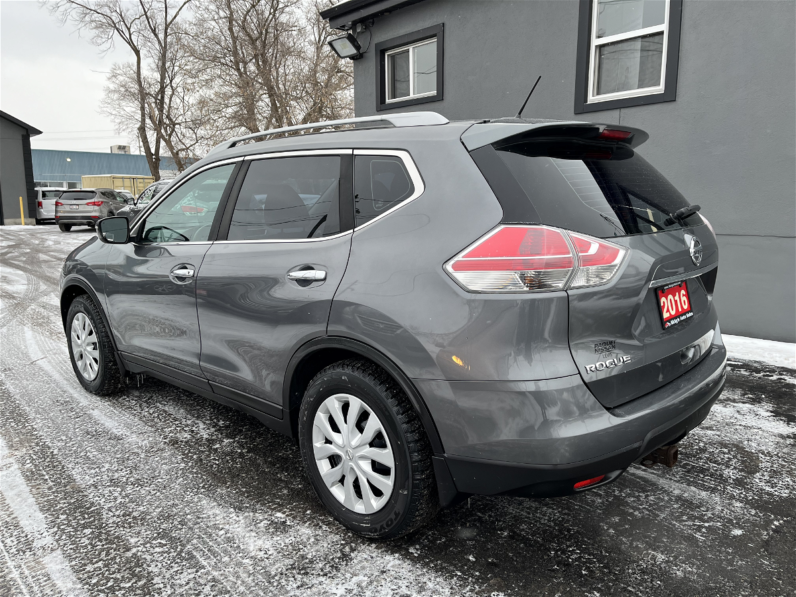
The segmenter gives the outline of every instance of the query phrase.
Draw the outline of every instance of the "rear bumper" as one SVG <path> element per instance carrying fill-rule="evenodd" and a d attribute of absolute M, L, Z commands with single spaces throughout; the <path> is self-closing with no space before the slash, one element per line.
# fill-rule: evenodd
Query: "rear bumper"
<path fill-rule="evenodd" d="M 54 220 L 60 224 L 79 225 L 89 225 L 94 226 L 101 217 L 97 215 L 93 216 L 89 214 L 85 215 L 57 215 Z"/>
<path fill-rule="evenodd" d="M 726 379 L 726 348 L 714 346 L 701 363 L 679 378 L 651 393 L 614 409 L 606 410 L 573 378 L 546 381 L 553 388 L 543 388 L 540 381 L 524 391 L 516 384 L 498 383 L 497 391 L 490 393 L 484 387 L 461 388 L 461 383 L 442 382 L 454 387 L 448 396 L 454 402 L 438 400 L 426 393 L 437 383 L 416 380 L 437 423 L 446 452 L 434 465 L 439 468 L 444 462 L 457 491 L 468 494 L 496 495 L 500 494 L 546 497 L 574 494 L 574 483 L 604 475 L 603 480 L 588 489 L 609 483 L 619 477 L 628 466 L 660 447 L 677 441 L 703 421 L 722 392 Z M 464 405 L 467 416 L 456 413 Z"/>

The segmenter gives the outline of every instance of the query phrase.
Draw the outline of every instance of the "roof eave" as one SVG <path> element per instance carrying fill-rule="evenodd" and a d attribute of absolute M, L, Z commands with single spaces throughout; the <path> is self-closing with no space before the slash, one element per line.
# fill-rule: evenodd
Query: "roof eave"
<path fill-rule="evenodd" d="M 376 18 L 383 15 L 417 3 L 424 0 L 347 0 L 320 12 L 321 17 L 329 22 L 332 28 L 347 30 L 357 23 Z"/>
<path fill-rule="evenodd" d="M 29 136 L 36 136 L 42 134 L 42 131 L 16 118 L 5 112 L 0 110 L 0 116 L 21 127 L 27 130 Z"/>

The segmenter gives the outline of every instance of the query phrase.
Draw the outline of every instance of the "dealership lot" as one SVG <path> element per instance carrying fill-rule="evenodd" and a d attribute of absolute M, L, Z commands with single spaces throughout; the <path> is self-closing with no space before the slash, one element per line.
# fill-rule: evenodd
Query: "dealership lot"
<path fill-rule="evenodd" d="M 796 589 L 796 370 L 732 359 L 727 388 L 705 423 L 682 443 L 679 464 L 675 469 L 633 467 L 614 484 L 571 498 L 537 501 L 514 498 L 473 498 L 443 513 L 431 525 L 411 537 L 392 543 L 373 543 L 347 533 L 324 512 L 303 475 L 297 446 L 243 414 L 150 378 L 110 399 L 91 395 L 80 387 L 69 364 L 58 304 L 58 279 L 61 263 L 70 250 L 91 237 L 86 228 L 63 234 L 52 226 L 0 229 L 0 595 L 30 594 L 353 595 L 614 595 L 789 595 Z"/>

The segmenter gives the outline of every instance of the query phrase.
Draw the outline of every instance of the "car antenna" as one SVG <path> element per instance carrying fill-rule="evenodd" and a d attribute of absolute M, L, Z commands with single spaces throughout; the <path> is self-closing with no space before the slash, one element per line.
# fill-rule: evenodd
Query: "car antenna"
<path fill-rule="evenodd" d="M 525 101 L 517 114 L 515 118 L 520 119 L 521 115 L 527 104 L 530 98 L 539 82 L 541 78 L 541 74 L 537 79 L 533 87 L 527 97 Z"/>

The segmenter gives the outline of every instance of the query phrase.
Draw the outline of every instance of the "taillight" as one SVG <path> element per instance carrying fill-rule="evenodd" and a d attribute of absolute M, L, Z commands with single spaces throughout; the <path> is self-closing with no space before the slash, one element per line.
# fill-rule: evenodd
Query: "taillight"
<path fill-rule="evenodd" d="M 632 132 L 614 129 L 605 128 L 598 136 L 598 139 L 602 140 L 615 141 L 627 141 L 633 134 Z"/>
<path fill-rule="evenodd" d="M 61 203 L 63 202 L 57 201 L 55 202 L 55 206 L 62 206 L 65 204 Z"/>
<path fill-rule="evenodd" d="M 598 285 L 608 282 L 618 269 L 627 251 L 623 248 L 605 241 L 544 226 L 501 226 L 476 242 L 446 264 L 445 269 L 458 283 L 468 290 L 479 292 L 531 292 L 560 290 Z"/>
<path fill-rule="evenodd" d="M 617 271 L 625 255 L 625 249 L 608 242 L 583 235 L 569 232 L 569 234 L 578 256 L 579 264 L 578 271 L 569 287 L 576 288 L 600 285 L 609 281 Z"/>
<path fill-rule="evenodd" d="M 103 201 L 90 201 L 92 202 L 88 202 L 84 205 L 95 207 L 99 207 L 103 205 Z"/>
<path fill-rule="evenodd" d="M 574 268 L 574 258 L 562 231 L 545 227 L 505 226 L 499 228 L 478 241 L 446 265 L 448 273 L 467 289 L 482 292 L 507 292 L 553 290 L 563 289 Z"/>
<path fill-rule="evenodd" d="M 37 206 L 40 210 L 41 209 L 43 208 L 43 204 L 41 200 L 37 201 Z"/>

